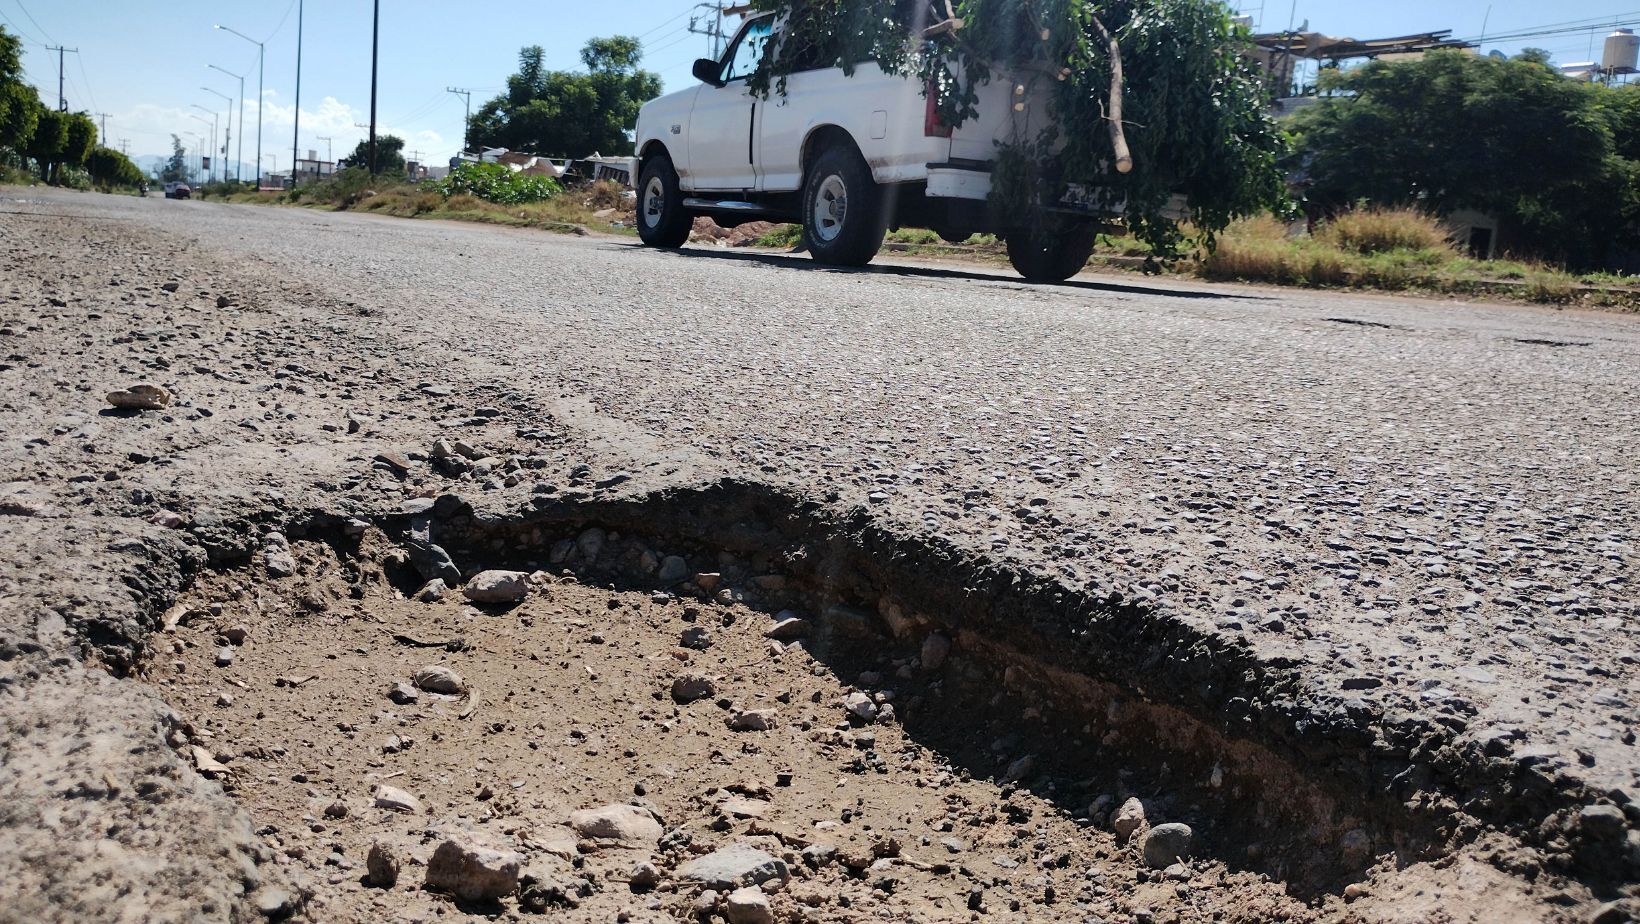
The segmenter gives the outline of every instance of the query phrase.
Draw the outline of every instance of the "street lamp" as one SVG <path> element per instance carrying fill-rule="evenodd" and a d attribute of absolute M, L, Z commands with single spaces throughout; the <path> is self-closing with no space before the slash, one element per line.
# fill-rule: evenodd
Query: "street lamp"
<path fill-rule="evenodd" d="M 257 185 L 260 189 L 260 172 L 263 159 L 261 150 L 262 140 L 262 130 L 265 100 L 263 82 L 265 50 L 265 44 L 231 28 L 219 24 L 212 27 L 217 30 L 224 31 L 241 38 L 257 46 L 259 50 L 258 65 L 258 124 L 257 147 L 257 168 L 259 173 Z M 241 126 L 243 135 L 242 108 L 241 104 Z"/>
<path fill-rule="evenodd" d="M 298 18 L 297 49 L 295 83 L 295 105 L 293 111 L 293 138 L 291 184 L 293 190 L 296 185 L 296 163 L 298 158 L 301 84 L 301 60 L 302 56 L 304 4 L 303 0 L 298 0 Z"/>
<path fill-rule="evenodd" d="M 217 117 L 215 112 L 205 107 L 198 104 L 189 104 L 194 108 L 198 109 L 210 115 L 211 136 L 210 138 L 213 157 L 215 153 L 217 134 Z M 214 169 L 208 172 L 207 182 L 210 181 L 209 173 L 215 173 Z M 203 122 L 206 121 L 198 116 L 191 116 Z"/>
<path fill-rule="evenodd" d="M 235 173 L 236 179 L 242 181 L 241 171 L 243 163 L 243 144 L 245 131 L 243 121 L 244 83 L 244 76 L 235 74 L 212 63 L 208 67 L 233 77 L 239 81 L 239 146 L 236 156 L 236 169 Z"/>
<path fill-rule="evenodd" d="M 233 99 L 227 95 L 208 87 L 201 87 L 204 91 L 211 93 L 223 99 L 228 105 L 224 118 L 225 126 L 221 153 L 224 161 L 223 174 L 223 180 L 227 180 L 225 163 L 228 150 L 232 142 L 232 107 Z M 238 180 L 238 170 L 236 166 L 235 180 Z"/>

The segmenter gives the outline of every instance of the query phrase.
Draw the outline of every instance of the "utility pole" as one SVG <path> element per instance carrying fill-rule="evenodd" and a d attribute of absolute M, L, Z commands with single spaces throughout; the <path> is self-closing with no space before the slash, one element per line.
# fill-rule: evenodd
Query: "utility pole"
<path fill-rule="evenodd" d="M 121 152 L 127 156 L 129 156 L 129 150 L 128 139 L 122 138 L 119 141 Z"/>
<path fill-rule="evenodd" d="M 214 29 L 225 31 L 256 45 L 259 49 L 258 68 L 258 117 L 257 154 L 256 169 L 258 174 L 257 181 L 257 188 L 261 187 L 261 174 L 263 158 L 261 149 L 262 141 L 262 130 L 265 99 L 263 85 L 263 65 L 265 57 L 265 48 L 264 43 L 250 38 L 242 33 L 227 27 L 215 24 Z M 241 128 L 243 136 L 243 113 L 241 104 Z"/>
<path fill-rule="evenodd" d="M 301 80 L 301 67 L 304 5 L 304 0 L 298 0 L 298 34 L 296 68 L 296 84 L 294 116 L 291 183 L 293 190 L 296 184 L 296 162 L 298 158 Z"/>
<path fill-rule="evenodd" d="M 95 114 L 100 118 L 101 124 L 99 138 L 99 142 L 106 147 L 106 142 L 108 138 L 106 126 L 106 121 L 110 114 L 100 112 Z"/>
<path fill-rule="evenodd" d="M 59 102 L 58 111 L 67 112 L 66 97 L 64 93 L 64 53 L 69 52 L 79 54 L 79 49 L 68 49 L 60 46 L 46 46 L 47 51 L 56 50 L 59 54 Z"/>
<path fill-rule="evenodd" d="M 470 146 L 470 112 L 471 88 L 447 87 L 447 92 L 463 97 L 465 102 L 465 111 L 462 153 L 466 153 Z"/>
<path fill-rule="evenodd" d="M 691 16 L 688 28 L 689 32 L 707 36 L 710 50 L 709 56 L 715 59 L 721 56 L 722 50 L 721 45 L 725 37 L 723 30 L 723 7 L 716 3 L 699 3 L 696 8 L 710 10 L 709 20 L 704 26 L 700 26 L 700 17 Z"/>
<path fill-rule="evenodd" d="M 316 140 L 323 141 L 327 144 L 327 160 L 332 166 L 332 172 L 334 172 L 334 165 L 332 145 L 333 138 L 326 136 L 316 136 Z"/>
<path fill-rule="evenodd" d="M 374 0 L 373 7 L 371 84 L 370 107 L 370 121 L 368 151 L 369 170 L 372 176 L 378 175 L 378 167 L 376 146 L 377 128 L 377 85 L 379 38 L 379 0 Z"/>

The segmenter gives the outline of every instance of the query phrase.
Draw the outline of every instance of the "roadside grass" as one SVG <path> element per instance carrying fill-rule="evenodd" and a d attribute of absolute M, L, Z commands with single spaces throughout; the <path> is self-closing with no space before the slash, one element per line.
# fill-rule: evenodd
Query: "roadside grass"
<path fill-rule="evenodd" d="M 1433 218 L 1411 210 L 1369 209 L 1343 214 L 1320 226 L 1313 235 L 1291 234 L 1287 226 L 1268 215 L 1236 223 L 1218 237 L 1216 250 L 1179 263 L 1175 271 L 1211 280 L 1248 282 L 1320 288 L 1343 288 L 1444 295 L 1501 297 L 1535 303 L 1640 310 L 1640 289 L 1634 278 L 1608 273 L 1577 275 L 1553 266 L 1516 260 L 1477 260 L 1459 252 L 1450 239 L 1449 232 Z M 1106 243 L 1105 253 L 1121 245 Z"/>
<path fill-rule="evenodd" d="M 1365 209 L 1338 216 L 1309 234 L 1295 233 L 1271 215 L 1240 221 L 1218 236 L 1216 248 L 1164 267 L 1169 274 L 1219 281 L 1435 295 L 1492 297 L 1542 304 L 1640 311 L 1640 279 L 1611 273 L 1573 274 L 1552 266 L 1512 259 L 1476 260 L 1460 253 L 1450 240 L 1448 231 L 1432 218 L 1411 210 Z M 545 201 L 503 206 L 462 193 L 447 197 L 427 186 L 341 175 L 331 181 L 284 192 L 233 191 L 217 196 L 224 201 L 358 211 L 402 217 L 469 221 L 579 234 L 588 230 L 636 235 L 634 204 L 621 185 L 605 181 L 567 190 Z M 896 253 L 1006 263 L 1005 249 L 995 235 L 979 234 L 953 245 L 928 229 L 904 228 L 886 234 L 886 247 Z M 1102 236 L 1090 265 L 1140 272 L 1151 252 L 1132 235 Z M 789 250 L 800 244 L 801 230 L 797 224 L 781 224 L 754 240 L 755 247 Z"/>
<path fill-rule="evenodd" d="M 357 211 L 401 217 L 467 221 L 575 233 L 591 230 L 622 234 L 636 234 L 630 214 L 623 215 L 623 208 L 629 211 L 632 203 L 621 195 L 624 187 L 603 180 L 581 188 L 570 188 L 544 201 L 507 205 L 490 202 L 462 192 L 447 197 L 426 184 L 418 185 L 356 175 L 339 174 L 336 179 L 286 191 L 238 192 L 227 195 L 224 201 L 268 205 L 291 205 L 335 211 Z M 613 209 L 615 214 L 599 215 L 594 213 Z"/>

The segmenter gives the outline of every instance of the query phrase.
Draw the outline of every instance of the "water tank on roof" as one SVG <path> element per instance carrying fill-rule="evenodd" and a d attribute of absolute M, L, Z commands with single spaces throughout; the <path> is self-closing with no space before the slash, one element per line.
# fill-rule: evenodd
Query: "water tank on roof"
<path fill-rule="evenodd" d="M 1616 29 L 1606 37 L 1601 65 L 1609 73 L 1625 74 L 1635 73 L 1640 61 L 1640 38 L 1630 29 Z"/>

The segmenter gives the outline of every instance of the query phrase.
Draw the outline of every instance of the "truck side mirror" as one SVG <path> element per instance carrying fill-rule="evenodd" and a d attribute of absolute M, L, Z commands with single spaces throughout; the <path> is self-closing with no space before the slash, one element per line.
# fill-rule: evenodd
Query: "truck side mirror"
<path fill-rule="evenodd" d="M 712 86 L 720 88 L 726 84 L 721 79 L 722 64 L 715 59 L 701 58 L 694 62 L 692 73 L 695 78 L 702 82 Z"/>

